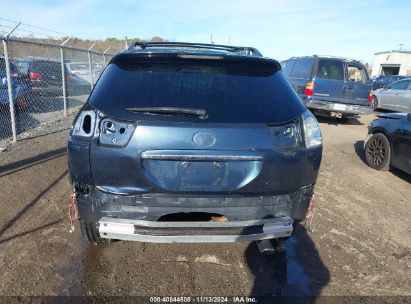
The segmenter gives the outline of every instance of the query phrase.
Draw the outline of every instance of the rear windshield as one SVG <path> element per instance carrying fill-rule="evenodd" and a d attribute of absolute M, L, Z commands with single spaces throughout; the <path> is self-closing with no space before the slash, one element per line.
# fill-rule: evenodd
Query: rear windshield
<path fill-rule="evenodd" d="M 109 115 L 128 120 L 144 119 L 149 120 L 167 120 L 180 121 L 190 119 L 195 122 L 250 123 L 277 123 L 289 121 L 304 112 L 305 108 L 285 78 L 282 72 L 272 65 L 262 64 L 245 65 L 212 60 L 191 61 L 117 62 L 109 64 L 96 86 L 89 100 L 92 105 Z M 207 118 L 202 120 L 197 118 L 159 115 L 152 115 L 140 113 L 131 113 L 125 110 L 134 107 L 178 107 L 204 109 L 207 113 Z"/>
<path fill-rule="evenodd" d="M 294 64 L 292 69 L 289 74 L 289 77 L 296 78 L 307 79 L 311 78 L 311 74 L 314 62 L 314 58 L 303 58 L 295 60 L 295 64 Z"/>

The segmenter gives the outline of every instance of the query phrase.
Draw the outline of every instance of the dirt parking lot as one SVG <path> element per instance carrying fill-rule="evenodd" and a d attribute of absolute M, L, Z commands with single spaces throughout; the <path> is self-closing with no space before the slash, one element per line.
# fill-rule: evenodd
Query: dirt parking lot
<path fill-rule="evenodd" d="M 374 116 L 370 115 L 348 124 L 339 124 L 329 119 L 320 119 L 324 140 L 324 151 L 321 170 L 316 188 L 317 206 L 311 234 L 302 226 L 297 228 L 292 238 L 286 241 L 286 254 L 273 257 L 260 256 L 254 243 L 224 244 L 158 244 L 119 242 L 101 246 L 87 245 L 81 238 L 78 224 L 74 233 L 69 233 L 70 225 L 67 215 L 70 188 L 67 177 L 67 164 L 65 146 L 67 130 L 23 140 L 0 153 L 0 295 L 145 295 L 154 296 L 207 295 L 211 296 L 280 294 L 285 295 L 411 295 L 411 196 L 410 177 L 398 171 L 380 172 L 369 168 L 363 161 L 362 146 L 368 124 Z"/>

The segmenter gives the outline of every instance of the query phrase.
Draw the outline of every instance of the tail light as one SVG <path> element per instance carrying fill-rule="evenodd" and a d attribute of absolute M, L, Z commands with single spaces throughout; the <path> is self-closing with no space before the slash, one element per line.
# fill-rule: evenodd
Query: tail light
<path fill-rule="evenodd" d="M 313 96 L 314 92 L 314 82 L 307 82 L 304 92 L 304 95 L 309 96 Z"/>
<path fill-rule="evenodd" d="M 21 106 L 22 107 L 28 106 L 27 105 L 27 103 L 24 97 L 19 97 L 16 101 L 17 105 Z"/>
<path fill-rule="evenodd" d="M 75 78 L 76 77 L 78 77 L 74 74 L 70 74 L 65 77 L 66 82 L 67 80 L 71 80 Z"/>
<path fill-rule="evenodd" d="M 30 78 L 36 80 L 40 80 L 42 77 L 42 75 L 38 73 L 34 72 L 30 72 L 29 75 Z"/>
<path fill-rule="evenodd" d="M 369 103 L 372 103 L 373 101 L 373 92 L 371 91 L 367 99 L 368 104 Z"/>
<path fill-rule="evenodd" d="M 303 122 L 304 134 L 304 135 L 306 147 L 308 148 L 320 146 L 322 145 L 322 136 L 320 128 L 318 123 L 316 119 L 312 113 L 308 110 L 302 115 Z"/>

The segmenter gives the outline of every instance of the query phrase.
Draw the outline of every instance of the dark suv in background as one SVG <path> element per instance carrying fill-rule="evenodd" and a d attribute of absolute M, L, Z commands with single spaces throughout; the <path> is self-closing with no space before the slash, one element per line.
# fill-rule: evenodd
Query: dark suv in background
<path fill-rule="evenodd" d="M 371 85 L 368 74 L 363 64 L 357 61 L 343 58 L 320 56 L 305 56 L 303 57 L 294 57 L 284 61 L 281 63 L 285 74 L 293 87 L 308 108 L 312 110 L 314 114 L 330 116 L 339 118 L 344 121 L 348 118 L 363 114 L 369 114 L 373 111 L 372 106 Z"/>
<path fill-rule="evenodd" d="M 322 156 L 322 138 L 317 120 L 305 107 L 286 79 L 277 61 L 262 57 L 257 50 L 250 48 L 201 44 L 177 43 L 133 43 L 129 50 L 115 56 L 103 72 L 87 102 L 76 118 L 68 139 L 68 153 L 70 180 L 74 190 L 80 215 L 81 231 L 87 240 L 94 242 L 110 239 L 134 240 L 148 242 L 228 242 L 283 238 L 291 235 L 294 223 L 304 220 L 312 198 Z"/>

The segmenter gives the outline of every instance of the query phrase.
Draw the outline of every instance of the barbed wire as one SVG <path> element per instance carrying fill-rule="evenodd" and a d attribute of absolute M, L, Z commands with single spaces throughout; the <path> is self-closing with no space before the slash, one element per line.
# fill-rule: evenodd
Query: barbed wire
<path fill-rule="evenodd" d="M 48 32 L 55 34 L 57 34 L 63 37 L 68 37 L 71 36 L 66 33 L 59 32 L 57 31 L 42 27 L 28 24 L 26 23 L 21 23 L 21 25 L 20 26 L 32 28 Z M 38 34 L 41 35 L 52 36 L 46 34 L 33 31 L 25 29 L 20 29 L 20 31 L 21 31 Z M 14 25 L 18 23 L 18 21 L 8 19 L 0 17 L 0 20 L 6 21 L 7 22 L 14 23 Z"/>
<path fill-rule="evenodd" d="M 38 35 L 48 37 L 53 37 L 61 39 L 64 37 L 56 37 L 49 34 L 42 33 L 28 30 L 27 29 L 17 28 L 14 33 L 21 33 L 21 32 L 30 34 L 34 35 Z M 5 24 L 0 24 L 0 27 L 11 29 L 15 28 L 13 26 L 3 25 Z M 4 32 L 8 33 L 7 31 Z"/>

